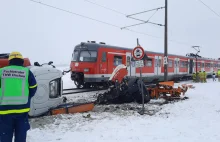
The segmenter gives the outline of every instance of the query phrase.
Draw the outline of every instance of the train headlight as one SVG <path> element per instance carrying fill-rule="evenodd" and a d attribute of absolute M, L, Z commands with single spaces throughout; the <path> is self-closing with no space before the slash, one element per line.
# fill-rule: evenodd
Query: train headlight
<path fill-rule="evenodd" d="M 86 68 L 85 67 L 84 72 L 89 72 L 89 70 L 90 69 Z"/>
<path fill-rule="evenodd" d="M 56 98 L 60 96 L 61 84 L 61 80 L 59 77 L 58 79 L 52 80 L 49 84 L 49 98 Z"/>

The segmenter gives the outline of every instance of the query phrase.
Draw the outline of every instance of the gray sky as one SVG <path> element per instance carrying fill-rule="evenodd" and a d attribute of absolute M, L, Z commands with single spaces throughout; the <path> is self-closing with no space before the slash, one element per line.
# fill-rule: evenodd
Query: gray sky
<path fill-rule="evenodd" d="M 140 44 L 147 50 L 160 52 L 164 52 L 164 28 L 162 27 L 146 24 L 130 28 L 130 29 L 162 38 L 156 38 L 124 30 L 90 20 L 51 8 L 26 0 L 0 0 L 0 48 L 1 53 L 15 51 L 20 51 L 26 57 L 30 57 L 32 64 L 34 61 L 45 62 L 52 60 L 56 64 L 69 64 L 71 59 L 71 55 L 75 45 L 83 41 L 94 40 L 98 42 L 104 42 L 111 45 L 133 48 L 136 44 L 136 38 L 139 38 Z M 220 38 L 220 18 L 214 14 L 197 0 L 168 0 L 168 39 L 181 42 L 181 44 L 170 41 L 168 45 L 168 53 L 183 55 L 195 51 L 190 47 L 193 45 L 201 45 L 201 56 L 216 58 L 220 57 Z M 83 0 L 39 0 L 42 2 L 76 13 L 83 15 L 122 27 L 129 25 L 138 23 L 139 22 L 127 18 L 123 15 L 111 11 L 87 2 Z M 116 10 L 126 14 L 130 14 L 159 7 L 164 6 L 164 0 L 89 0 L 99 4 Z M 220 14 L 220 0 L 202 0 L 219 14 Z M 164 24 L 164 9 L 158 11 L 150 21 Z M 147 21 L 153 12 L 142 14 L 136 17 Z"/>

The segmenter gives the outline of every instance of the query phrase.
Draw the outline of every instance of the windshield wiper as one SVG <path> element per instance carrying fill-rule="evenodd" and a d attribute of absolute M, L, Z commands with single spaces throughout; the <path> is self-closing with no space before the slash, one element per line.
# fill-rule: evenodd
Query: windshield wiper
<path fill-rule="evenodd" d="M 90 59 L 91 57 L 91 53 L 86 47 L 86 49 L 90 55 Z"/>

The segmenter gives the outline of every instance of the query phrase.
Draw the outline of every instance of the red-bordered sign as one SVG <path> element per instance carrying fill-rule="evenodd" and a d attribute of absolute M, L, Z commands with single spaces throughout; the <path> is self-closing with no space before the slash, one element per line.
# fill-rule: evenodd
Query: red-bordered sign
<path fill-rule="evenodd" d="M 143 48 L 140 46 L 135 47 L 132 51 L 132 55 L 135 60 L 140 60 L 144 57 L 145 53 Z"/>

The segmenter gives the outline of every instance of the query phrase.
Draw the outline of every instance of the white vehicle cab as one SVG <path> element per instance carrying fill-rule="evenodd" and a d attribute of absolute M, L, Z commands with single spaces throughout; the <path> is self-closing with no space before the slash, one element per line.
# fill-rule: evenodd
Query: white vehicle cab
<path fill-rule="evenodd" d="M 56 107 L 61 104 L 63 103 L 62 93 L 63 87 L 62 77 L 63 75 L 62 71 L 59 70 L 55 68 L 56 67 L 51 64 L 54 62 L 50 62 L 47 64 L 39 65 L 39 63 L 35 62 L 35 66 L 31 66 L 29 67 L 30 69 L 33 73 L 36 79 L 38 86 L 35 96 L 31 99 L 31 109 L 28 115 L 32 117 L 39 116 L 46 113 L 51 108 Z"/>

